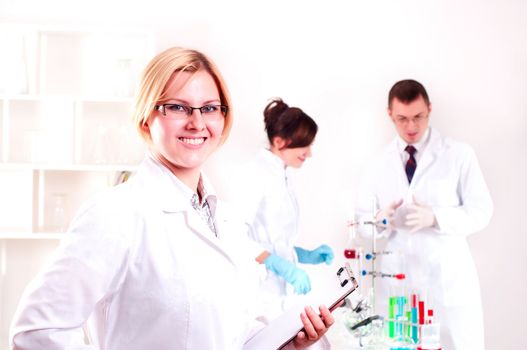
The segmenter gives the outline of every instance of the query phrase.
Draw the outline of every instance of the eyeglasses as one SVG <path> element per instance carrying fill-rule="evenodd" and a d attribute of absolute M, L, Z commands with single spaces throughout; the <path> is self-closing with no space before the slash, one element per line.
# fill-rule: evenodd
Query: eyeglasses
<path fill-rule="evenodd" d="M 406 125 L 411 121 L 415 124 L 419 124 L 423 122 L 428 119 L 428 114 L 419 114 L 413 117 L 398 116 L 394 118 L 397 124 Z"/>
<path fill-rule="evenodd" d="M 228 110 L 228 106 L 224 105 L 206 105 L 199 107 L 193 107 L 185 105 L 179 104 L 164 104 L 160 105 L 156 105 L 154 109 L 161 112 L 165 116 L 172 119 L 185 119 L 191 116 L 194 110 L 199 110 L 202 117 L 211 120 L 216 120 L 226 116 Z"/>

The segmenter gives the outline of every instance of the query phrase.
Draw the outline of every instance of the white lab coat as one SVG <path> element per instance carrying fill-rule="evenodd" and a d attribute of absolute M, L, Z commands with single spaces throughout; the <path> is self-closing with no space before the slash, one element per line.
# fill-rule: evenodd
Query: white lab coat
<path fill-rule="evenodd" d="M 261 149 L 254 160 L 240 167 L 237 172 L 232 178 L 231 191 L 231 202 L 236 205 L 237 209 L 246 225 L 249 237 L 270 252 L 296 264 L 297 258 L 294 248 L 298 233 L 299 210 L 292 183 L 289 169 L 285 168 L 282 160 L 267 149 Z M 271 318 L 295 302 L 294 291 L 282 278 L 269 271 L 265 280 L 262 284 L 262 293 L 267 310 L 273 309 L 269 314 Z"/>
<path fill-rule="evenodd" d="M 251 239 L 264 249 L 294 264 L 299 261 L 294 248 L 298 235 L 299 209 L 292 182 L 290 169 L 285 167 L 283 160 L 266 149 L 261 149 L 254 160 L 238 168 L 231 178 L 230 195 L 230 200 L 246 226 L 246 231 Z M 261 280 L 260 291 L 255 311 L 258 315 L 262 315 L 271 321 L 290 308 L 306 301 L 303 297 L 295 294 L 293 288 L 285 280 L 268 270 L 266 277 Z M 308 348 L 312 350 L 331 349 L 328 339 L 324 336 L 316 343 Z"/>
<path fill-rule="evenodd" d="M 232 188 L 232 203 L 236 205 L 247 227 L 249 237 L 260 244 L 265 249 L 293 263 L 297 261 L 294 245 L 298 235 L 298 226 L 299 214 L 297 201 L 294 192 L 289 171 L 282 160 L 267 149 L 261 149 L 255 160 L 242 167 L 234 177 L 234 184 Z M 279 294 L 286 295 L 285 280 L 278 278 L 272 278 L 272 284 L 279 288 Z M 273 273 L 269 273 L 269 277 L 276 277 Z"/>
<path fill-rule="evenodd" d="M 483 349 L 483 325 L 480 292 L 477 272 L 465 237 L 482 229 L 489 223 L 493 210 L 493 204 L 474 152 L 470 146 L 441 136 L 435 129 L 430 128 L 430 139 L 419 160 L 411 185 L 409 185 L 395 139 L 372 163 L 364 175 L 359 188 L 357 211 L 371 218 L 372 198 L 376 200 L 378 209 L 388 206 L 391 202 L 403 198 L 406 202 L 395 213 L 394 222 L 397 226 L 387 239 L 386 250 L 393 253 L 381 257 L 380 270 L 386 273 L 405 272 L 407 280 L 403 282 L 388 278 L 375 280 L 378 312 L 386 314 L 389 293 L 416 291 L 427 294 L 428 306 L 434 308 L 436 320 L 441 324 L 441 337 L 443 349 Z M 419 203 L 431 206 L 439 227 L 424 229 L 412 235 L 404 225 L 405 206 L 413 195 Z"/>
<path fill-rule="evenodd" d="M 14 349 L 44 349 L 48 350 L 69 349 L 133 350 L 194 349 L 240 349 L 252 330 L 258 326 L 249 307 L 258 284 L 259 272 L 265 273 L 263 265 L 258 265 L 253 259 L 263 250 L 247 239 L 243 226 L 230 219 L 222 203 L 218 203 L 215 214 L 218 239 L 197 212 L 191 207 L 189 190 L 161 164 L 147 156 L 134 177 L 127 182 L 107 191 L 88 203 L 80 210 L 50 264 L 26 289 L 12 323 L 10 342 Z M 90 316 L 97 327 L 93 341 L 96 345 L 84 345 L 82 327 Z"/>

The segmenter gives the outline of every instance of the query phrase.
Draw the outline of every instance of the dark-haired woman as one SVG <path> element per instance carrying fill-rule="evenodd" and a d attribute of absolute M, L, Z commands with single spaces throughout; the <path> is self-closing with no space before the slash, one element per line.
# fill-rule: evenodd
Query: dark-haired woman
<path fill-rule="evenodd" d="M 264 262 L 269 272 L 262 284 L 263 304 L 270 317 L 277 315 L 287 306 L 295 294 L 307 294 L 311 289 L 309 277 L 305 271 L 297 267 L 297 263 L 317 264 L 322 263 L 330 264 L 333 258 L 332 248 L 324 244 L 313 250 L 304 249 L 295 245 L 298 236 L 299 210 L 289 173 L 291 168 L 300 168 L 311 155 L 311 148 L 318 130 L 316 122 L 299 108 L 289 106 L 280 99 L 274 99 L 264 109 L 264 120 L 269 144 L 268 148 L 260 150 L 256 158 L 236 174 L 232 188 L 233 203 L 240 205 L 239 209 L 248 228 L 249 236 L 273 255 Z"/>

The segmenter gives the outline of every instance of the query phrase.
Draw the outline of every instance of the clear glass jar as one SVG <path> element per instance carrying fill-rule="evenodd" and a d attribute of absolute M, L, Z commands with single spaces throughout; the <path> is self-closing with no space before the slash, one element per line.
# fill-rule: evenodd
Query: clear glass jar
<path fill-rule="evenodd" d="M 53 196 L 53 204 L 52 229 L 57 232 L 65 232 L 67 228 L 66 209 L 66 203 L 67 195 L 64 193 L 54 193 Z"/>

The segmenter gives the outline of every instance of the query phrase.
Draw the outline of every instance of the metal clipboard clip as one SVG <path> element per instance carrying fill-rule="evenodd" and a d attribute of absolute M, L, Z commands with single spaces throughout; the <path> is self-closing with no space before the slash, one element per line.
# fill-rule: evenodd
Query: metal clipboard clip
<path fill-rule="evenodd" d="M 339 285 L 338 298 L 337 296 L 336 301 L 330 304 L 329 310 L 332 311 L 339 306 L 342 301 L 351 293 L 358 288 L 358 284 L 354 276 L 349 263 L 346 262 L 344 266 L 339 268 L 336 274 Z"/>
<path fill-rule="evenodd" d="M 345 263 L 345 267 L 340 267 L 336 274 L 339 281 L 341 287 L 345 287 L 348 283 L 352 282 L 354 289 L 358 288 L 358 284 L 354 276 L 350 267 L 349 263 Z"/>
<path fill-rule="evenodd" d="M 311 295 L 309 301 L 304 299 L 303 302 L 295 304 L 282 314 L 271 321 L 268 325 L 258 332 L 244 344 L 243 350 L 255 350 L 284 349 L 296 336 L 304 327 L 299 315 L 304 309 L 306 305 L 310 305 L 315 308 L 319 305 L 326 305 L 331 312 L 341 305 L 345 298 L 359 286 L 351 270 L 349 263 L 345 263 L 345 265 L 337 270 L 336 276 L 333 269 L 324 280 L 324 284 L 329 283 L 322 293 Z"/>

